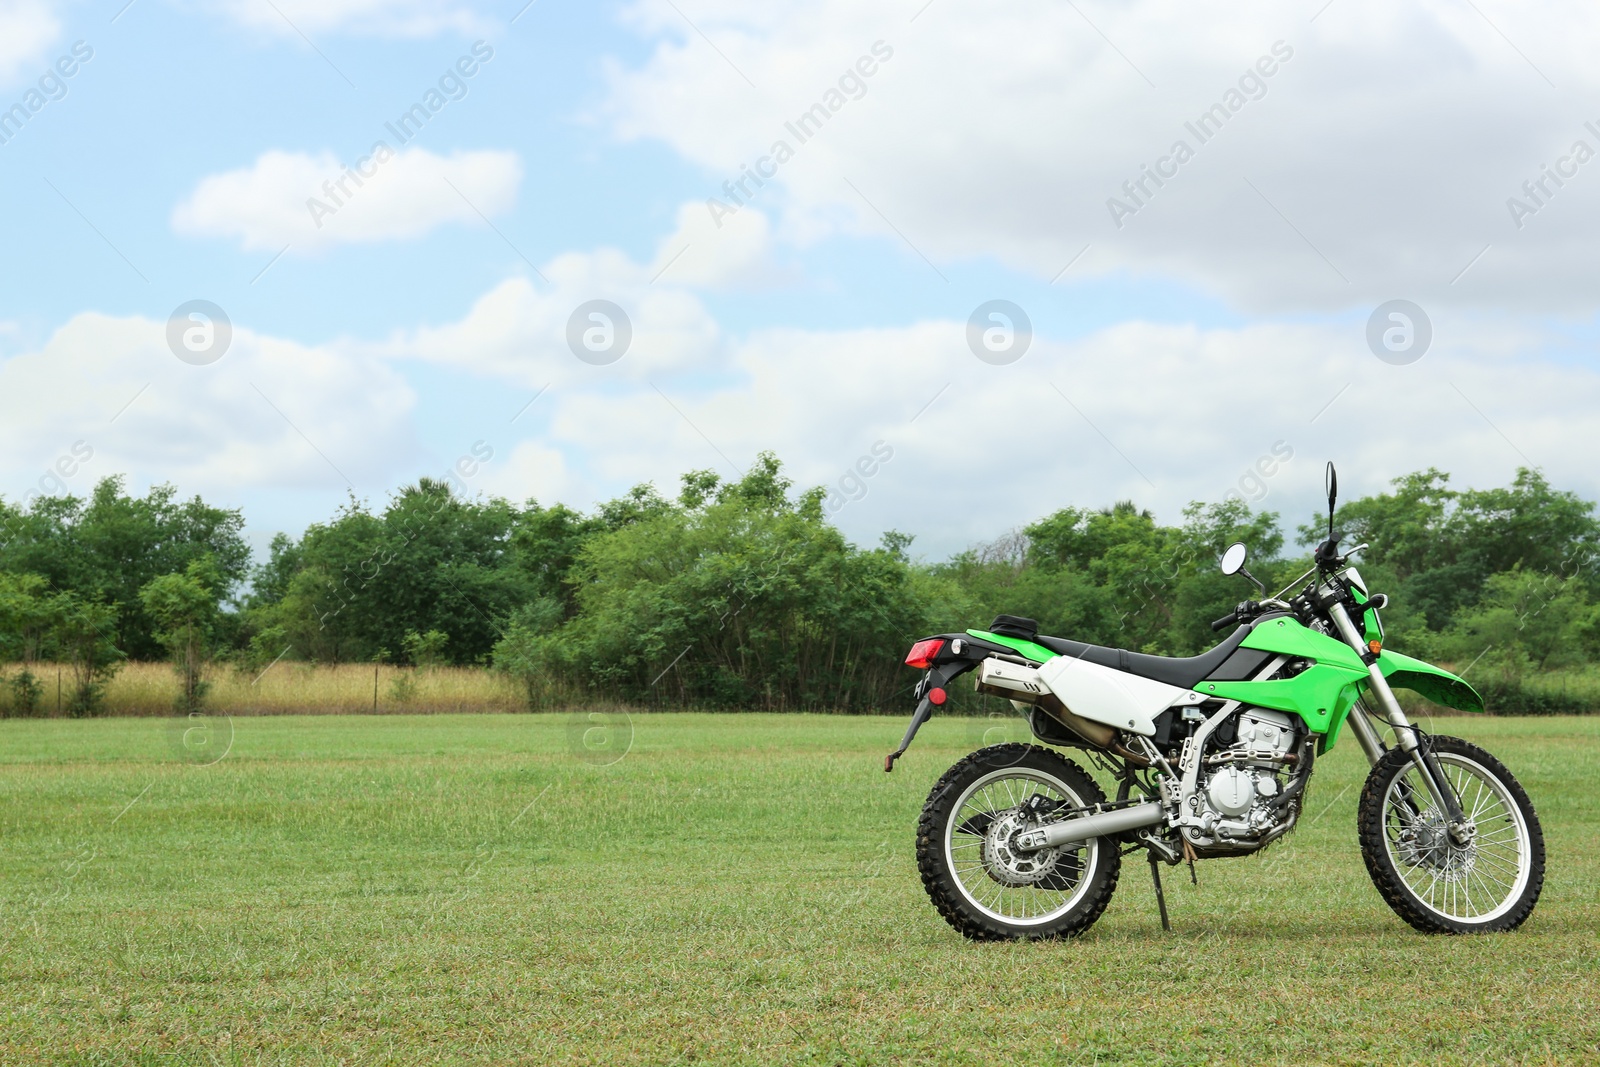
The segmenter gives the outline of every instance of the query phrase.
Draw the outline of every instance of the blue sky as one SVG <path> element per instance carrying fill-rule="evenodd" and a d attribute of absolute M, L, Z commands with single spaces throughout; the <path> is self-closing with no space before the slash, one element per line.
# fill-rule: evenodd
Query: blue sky
<path fill-rule="evenodd" d="M 255 542 L 325 517 L 350 493 L 374 501 L 484 442 L 493 450 L 472 491 L 588 506 L 647 479 L 670 491 L 682 470 L 711 466 L 732 477 L 763 447 L 779 452 L 800 484 L 834 484 L 881 441 L 894 452 L 835 517 L 857 541 L 899 527 L 937 557 L 1061 507 L 1133 497 L 1167 517 L 1240 486 L 1296 523 L 1313 505 L 1324 459 L 1338 460 L 1350 491 L 1372 491 L 1402 472 L 1437 464 L 1467 484 L 1505 483 L 1517 465 L 1540 465 L 1558 484 L 1600 495 L 1586 458 L 1596 437 L 1593 233 L 1600 162 L 1572 162 L 1596 76 L 1580 50 L 1582 8 L 1562 27 L 1505 6 L 1257 5 L 839 4 L 624 3 L 422 4 L 389 0 L 136 0 L 132 5 L 0 0 L 0 108 L 21 101 L 74 46 L 94 53 L 0 150 L 0 192 L 8 205 L 0 267 L 0 493 L 16 500 L 80 440 L 94 449 L 69 490 L 115 472 L 245 508 Z M 876 48 L 890 53 L 745 207 L 718 226 L 707 203 Z M 204 367 L 178 361 L 164 338 L 173 309 L 196 298 L 222 307 L 236 332 L 228 352 Z M 615 302 L 635 328 L 629 351 L 601 367 L 579 360 L 565 340 L 568 315 L 594 298 Z M 1414 301 L 1434 329 L 1428 351 L 1396 367 L 1368 350 L 1367 319 L 1391 299 Z M 1033 339 L 1016 361 L 994 366 L 970 350 L 967 319 L 991 299 L 1024 308 Z M 475 48 L 492 55 L 403 147 L 385 128 Z M 305 203 L 382 138 L 401 151 L 317 228 Z M 1196 151 L 1119 226 L 1109 203 L 1181 139 Z M 1553 168 L 1568 174 L 1520 224 L 1508 202 Z M 1184 126 L 1221 103 L 1221 130 L 1202 145 Z M 1257 481 L 1247 471 L 1283 446 L 1294 456 Z"/>

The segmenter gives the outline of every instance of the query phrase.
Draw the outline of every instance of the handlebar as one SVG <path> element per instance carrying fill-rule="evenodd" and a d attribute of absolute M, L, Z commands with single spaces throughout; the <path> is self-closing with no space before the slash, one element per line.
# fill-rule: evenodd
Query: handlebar
<path fill-rule="evenodd" d="M 1260 614 L 1267 607 L 1263 603 L 1252 600 L 1247 600 L 1240 603 L 1232 613 L 1214 621 L 1211 625 L 1212 631 L 1217 631 Z"/>

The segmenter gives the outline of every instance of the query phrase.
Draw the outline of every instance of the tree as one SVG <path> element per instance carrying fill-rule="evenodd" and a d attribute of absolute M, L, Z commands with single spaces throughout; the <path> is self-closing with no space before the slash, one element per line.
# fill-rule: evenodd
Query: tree
<path fill-rule="evenodd" d="M 561 678 L 569 672 L 570 665 L 562 663 L 560 658 L 561 644 L 550 635 L 564 619 L 563 604 L 552 598 L 542 598 L 517 610 L 509 618 L 503 635 L 494 646 L 491 659 L 495 669 L 505 674 L 523 688 L 529 711 L 540 711 L 550 706 L 561 691 Z"/>
<path fill-rule="evenodd" d="M 1594 556 L 1600 547 L 1600 525 L 1593 515 L 1594 505 L 1571 492 L 1552 489 L 1541 472 L 1519 467 L 1511 487 L 1462 491 L 1451 519 L 1452 533 L 1463 554 L 1481 575 L 1500 574 L 1516 568 L 1567 577 L 1586 560 L 1592 569 Z"/>
<path fill-rule="evenodd" d="M 447 662 L 446 651 L 448 643 L 448 634 L 438 630 L 432 630 L 419 634 L 415 629 L 406 633 L 402 639 L 402 648 L 406 656 L 414 667 L 429 669 L 439 666 Z"/>
<path fill-rule="evenodd" d="M 398 658 L 415 665 L 492 663 L 517 680 L 537 707 L 580 695 L 695 706 L 862 710 L 901 706 L 914 677 L 900 663 L 911 639 L 983 625 L 1000 612 L 1034 617 L 1044 633 L 1161 655 L 1193 655 L 1217 642 L 1208 624 L 1255 590 L 1217 571 L 1217 558 L 1233 539 L 1249 544 L 1251 570 L 1272 590 L 1309 565 L 1285 555 L 1277 514 L 1252 512 L 1242 500 L 1191 504 L 1174 525 L 1127 499 L 1100 508 L 1068 506 L 941 563 L 913 562 L 911 535 L 888 530 L 874 548 L 853 545 L 827 520 L 821 490 L 795 488 L 775 455 L 763 454 L 737 479 L 690 470 L 675 495 L 641 484 L 584 514 L 564 505 L 459 499 L 445 482 L 422 478 L 376 509 L 355 498 L 298 537 L 275 536 L 263 564 L 251 570 L 239 512 L 179 499 L 169 485 L 135 498 L 117 477 L 101 481 L 88 498 L 35 498 L 24 508 L 0 502 L 0 660 L 22 660 L 12 708 L 38 705 L 29 664 L 50 656 L 74 664 L 73 713 L 95 714 L 122 653 L 170 656 L 184 683 L 180 706 L 192 710 L 204 700 L 206 663 L 224 655 L 255 673 L 282 656 L 348 662 Z M 1432 468 L 1396 479 L 1387 492 L 1345 503 L 1337 517 L 1348 543 L 1371 542 L 1359 564 L 1371 588 L 1391 595 L 1384 619 L 1389 645 L 1414 654 L 1470 657 L 1492 645 L 1487 663 L 1519 674 L 1581 662 L 1600 653 L 1600 529 L 1591 504 L 1524 469 L 1504 488 L 1458 490 Z M 1299 531 L 1307 545 L 1325 536 L 1321 518 Z"/>
<path fill-rule="evenodd" d="M 496 664 L 526 682 L 556 673 L 568 685 L 641 701 L 709 706 L 859 710 L 890 706 L 909 682 L 901 663 L 908 640 L 927 630 L 952 599 L 948 582 L 912 567 L 905 559 L 903 541 L 867 551 L 852 546 L 825 520 L 816 490 L 793 497 L 776 456 L 763 454 L 739 482 L 715 483 L 702 472 L 691 472 L 676 502 L 669 502 L 645 485 L 598 509 L 605 528 L 582 542 L 567 583 L 575 590 L 576 614 L 550 632 L 540 630 L 547 621 L 518 616 L 496 651 Z"/>
<path fill-rule="evenodd" d="M 31 574 L 14 575 L 0 572 L 0 660 L 20 660 L 23 668 L 6 683 L 13 693 L 9 709 L 22 716 L 32 716 L 39 711 L 43 687 L 31 669 L 40 652 L 41 643 L 49 638 L 57 612 L 45 579 Z"/>
<path fill-rule="evenodd" d="M 510 564 L 526 577 L 533 598 L 553 600 L 558 603 L 565 618 L 576 612 L 575 591 L 569 579 L 581 547 L 591 537 L 609 527 L 603 518 L 584 516 L 560 503 L 546 509 L 532 501 L 516 518 L 511 540 Z M 707 472 L 691 472 L 685 479 L 684 506 L 693 509 L 701 506 L 715 486 L 716 476 Z M 690 491 L 691 482 L 698 488 L 696 494 Z M 614 519 L 620 510 L 612 510 Z"/>
<path fill-rule="evenodd" d="M 210 654 L 210 644 L 218 623 L 224 578 L 212 559 L 205 558 L 191 562 L 182 574 L 164 575 L 146 584 L 140 593 L 145 612 L 159 625 L 156 636 L 172 657 L 184 687 L 175 705 L 181 714 L 194 714 L 201 711 L 209 684 L 202 675 Z"/>
<path fill-rule="evenodd" d="M 1520 682 L 1527 673 L 1574 665 L 1585 658 L 1586 646 L 1596 629 L 1597 610 L 1590 602 L 1581 583 L 1517 567 L 1490 577 L 1476 606 L 1461 613 L 1441 642 L 1441 651 L 1464 669 L 1473 662 L 1498 671 L 1504 681 Z"/>
<path fill-rule="evenodd" d="M 253 627 L 280 626 L 299 655 L 320 659 L 366 661 L 380 649 L 403 648 L 406 633 L 437 630 L 446 636 L 450 659 L 459 663 L 483 662 L 501 634 L 500 620 L 551 583 L 529 568 L 512 544 L 518 521 L 517 509 L 501 499 L 482 503 L 457 499 L 447 483 L 425 478 L 401 491 L 378 516 L 353 499 L 330 523 L 311 526 L 297 544 L 280 544 L 270 564 L 269 582 L 282 593 L 276 602 L 253 602 L 250 609 Z"/>
<path fill-rule="evenodd" d="M 8 574 L 0 571 L 0 659 L 20 661 L 29 666 L 38 659 L 41 643 L 48 638 L 54 614 L 50 601 L 49 584 L 44 577 L 34 574 Z"/>
<path fill-rule="evenodd" d="M 317 661 L 352 661 L 368 659 L 378 647 L 389 647 L 370 633 L 373 624 L 356 600 L 366 570 L 376 571 L 366 562 L 376 559 L 383 521 L 371 514 L 362 503 L 351 497 L 327 524 L 312 524 L 297 542 L 274 539 L 268 563 L 258 573 L 259 582 L 245 608 L 249 627 L 258 634 L 279 629 L 296 656 Z"/>
<path fill-rule="evenodd" d="M 1298 561 L 1283 561 L 1280 556 L 1284 538 L 1277 524 L 1278 516 L 1271 512 L 1253 514 L 1242 500 L 1230 499 L 1214 504 L 1192 503 L 1183 511 L 1185 522 L 1178 536 L 1187 565 L 1174 583 L 1172 621 L 1167 630 L 1167 648 L 1175 655 L 1197 654 L 1214 646 L 1220 636 L 1210 628 L 1211 621 L 1231 612 L 1241 600 L 1261 595 L 1241 577 L 1222 575 L 1218 565 L 1225 548 L 1236 541 L 1245 543 L 1250 551 L 1248 568 L 1272 593 L 1307 568 Z"/>
<path fill-rule="evenodd" d="M 1344 544 L 1368 543 L 1370 547 L 1362 562 L 1387 565 L 1402 583 L 1455 561 L 1458 547 L 1449 541 L 1447 520 L 1459 495 L 1448 488 L 1449 475 L 1431 468 L 1393 479 L 1395 492 L 1351 500 L 1337 510 L 1335 527 L 1344 534 Z M 1299 528 L 1300 544 L 1311 546 L 1326 538 L 1326 516 L 1315 516 L 1310 524 Z"/>
<path fill-rule="evenodd" d="M 191 561 L 211 557 L 229 592 L 249 575 L 249 549 L 242 536 L 243 520 L 241 512 L 207 505 L 199 496 L 180 502 L 172 485 L 156 485 L 142 498 L 127 495 L 122 476 L 101 479 L 87 500 L 69 496 L 36 498 L 25 513 L 12 513 L 7 522 L 12 535 L 0 540 L 0 571 L 42 575 L 56 591 L 76 593 L 86 601 L 117 605 L 112 631 L 115 645 L 137 659 L 155 659 L 165 651 L 155 634 L 157 624 L 144 610 L 139 591 L 155 577 L 182 572 Z"/>
<path fill-rule="evenodd" d="M 1035 592 L 1035 616 L 1049 633 L 1070 633 L 1077 639 L 1153 652 L 1164 649 L 1163 633 L 1171 624 L 1176 582 L 1190 564 L 1187 548 L 1172 529 L 1158 526 L 1152 513 L 1127 500 L 1098 510 L 1067 507 L 1023 529 L 1028 543 L 1026 558 L 1028 574 L 1018 584 Z"/>
<path fill-rule="evenodd" d="M 96 603 L 69 591 L 53 598 L 53 626 L 55 647 L 70 665 L 75 683 L 66 710 L 73 717 L 93 716 L 104 710 L 105 690 L 125 656 L 114 641 L 114 629 L 119 613 L 116 605 Z"/>

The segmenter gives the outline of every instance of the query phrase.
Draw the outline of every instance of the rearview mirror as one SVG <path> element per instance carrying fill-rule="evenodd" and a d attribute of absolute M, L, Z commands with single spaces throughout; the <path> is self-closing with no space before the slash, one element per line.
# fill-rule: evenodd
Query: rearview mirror
<path fill-rule="evenodd" d="M 1326 465 L 1325 478 L 1325 490 L 1328 501 L 1330 516 L 1334 513 L 1337 496 L 1337 479 L 1335 467 L 1331 460 Z"/>
<path fill-rule="evenodd" d="M 1226 549 L 1221 559 L 1221 573 L 1230 576 L 1242 571 L 1247 560 L 1248 548 L 1243 542 L 1235 542 Z"/>

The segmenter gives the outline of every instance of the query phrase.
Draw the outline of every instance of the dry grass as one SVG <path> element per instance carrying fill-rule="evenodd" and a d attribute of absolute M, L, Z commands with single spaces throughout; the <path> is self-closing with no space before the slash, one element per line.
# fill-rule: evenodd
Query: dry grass
<path fill-rule="evenodd" d="M 217 664 L 207 671 L 209 709 L 228 715 L 399 713 L 520 712 L 528 709 L 522 691 L 503 675 L 483 668 L 414 668 L 357 664 L 327 665 L 282 661 L 258 675 Z M 119 716 L 164 716 L 172 714 L 182 685 L 172 667 L 163 663 L 129 663 L 122 666 L 108 688 L 103 714 Z M 62 707 L 71 693 L 71 668 L 36 664 L 34 673 L 45 686 L 41 711 L 53 718 L 57 713 L 59 676 Z M 9 679 L 21 669 L 16 665 L 0 666 L 0 678 Z M 0 694 L 0 708 L 8 709 L 9 689 Z"/>

